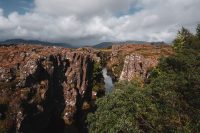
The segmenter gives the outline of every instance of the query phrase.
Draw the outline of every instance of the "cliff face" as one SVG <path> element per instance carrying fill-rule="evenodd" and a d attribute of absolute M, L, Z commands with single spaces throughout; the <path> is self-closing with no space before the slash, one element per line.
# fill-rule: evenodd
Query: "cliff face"
<path fill-rule="evenodd" d="M 143 58 L 145 57 L 141 55 L 137 55 L 133 54 L 132 55 L 128 55 L 125 57 L 123 69 L 122 71 L 119 79 L 120 81 L 125 80 L 130 81 L 134 79 L 135 78 L 145 79 L 148 78 L 148 73 L 150 70 L 151 69 L 157 65 L 158 61 L 158 59 L 154 58 Z"/>
<path fill-rule="evenodd" d="M 112 46 L 110 58 L 107 65 L 110 70 L 112 73 L 113 78 L 117 80 L 117 81 L 126 80 L 130 81 L 134 78 L 141 78 L 143 81 L 148 75 L 148 71 L 157 65 L 158 61 L 158 59 L 162 56 L 167 56 L 173 54 L 171 46 L 165 45 L 158 45 L 142 44 L 136 45 L 138 44 L 127 44 L 125 45 L 114 45 Z"/>
<path fill-rule="evenodd" d="M 0 70 L 0 106 L 4 107 L 4 109 L 0 111 L 0 116 L 2 120 L 0 124 L 10 131 L 29 132 L 57 132 L 64 130 L 64 125 L 70 125 L 81 112 L 84 101 L 88 101 L 91 99 L 92 89 L 92 77 L 93 59 L 94 55 L 92 50 L 81 49 L 72 51 L 72 50 L 60 48 L 36 46 L 31 46 L 17 45 L 19 46 L 1 47 L 0 52 L 0 59 L 1 63 Z"/>
<path fill-rule="evenodd" d="M 83 121 L 86 113 L 92 104 L 91 100 L 95 99 L 97 95 L 95 91 L 95 87 L 101 90 L 104 90 L 104 85 L 102 81 L 102 68 L 106 66 L 117 80 L 127 80 L 129 81 L 136 77 L 144 79 L 148 77 L 148 70 L 157 65 L 157 61 L 160 56 L 166 56 L 172 54 L 171 47 L 165 46 L 141 45 L 115 45 L 110 49 L 105 49 L 95 50 L 91 48 L 82 48 L 74 50 L 57 47 L 47 47 L 36 45 L 25 45 L 3 46 L 0 47 L 0 125 L 0 132 L 20 132 L 24 133 L 63 132 L 83 132 L 84 130 Z M 70 128 L 75 125 L 78 129 Z"/>

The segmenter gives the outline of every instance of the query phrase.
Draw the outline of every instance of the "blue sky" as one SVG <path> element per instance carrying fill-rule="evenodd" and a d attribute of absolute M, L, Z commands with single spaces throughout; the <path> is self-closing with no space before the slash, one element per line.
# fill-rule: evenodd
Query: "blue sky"
<path fill-rule="evenodd" d="M 195 31 L 195 27 L 200 21 L 199 13 L 200 11 L 200 0 L 122 0 L 0 0 L 0 40 L 16 38 L 29 39 L 34 39 L 46 41 L 70 43 L 74 45 L 90 45 L 105 41 L 122 41 L 131 40 L 154 41 L 162 41 L 171 42 L 175 36 L 178 30 L 182 25 L 193 32 Z"/>
<path fill-rule="evenodd" d="M 16 11 L 17 12 L 20 14 L 23 14 L 32 9 L 34 5 L 33 0 L 0 0 L 0 9 L 1 7 L 4 11 L 4 13 L 6 16 L 11 13 Z"/>

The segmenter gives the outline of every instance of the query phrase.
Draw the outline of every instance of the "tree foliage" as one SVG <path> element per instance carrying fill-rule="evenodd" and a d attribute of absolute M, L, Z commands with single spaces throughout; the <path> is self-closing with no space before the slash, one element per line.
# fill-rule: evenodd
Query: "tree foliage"
<path fill-rule="evenodd" d="M 93 86 L 92 90 L 96 92 L 100 92 L 99 91 L 101 92 L 104 91 L 104 84 L 102 72 L 103 67 L 102 66 L 100 62 L 94 62 L 93 71 Z"/>
<path fill-rule="evenodd" d="M 93 133 L 104 132 L 112 133 L 117 132 L 121 133 L 146 132 L 199 132 L 200 130 L 200 40 L 197 33 L 194 37 L 186 28 L 182 28 L 174 42 L 174 47 L 176 54 L 169 57 L 162 58 L 159 63 L 156 69 L 152 71 L 150 82 L 146 84 L 143 88 L 132 82 L 126 82 L 116 84 L 114 91 L 108 95 L 97 100 L 97 108 L 96 112 L 89 114 L 87 119 L 89 132 Z"/>
<path fill-rule="evenodd" d="M 190 45 L 191 41 L 191 40 L 193 36 L 190 32 L 190 31 L 183 27 L 182 28 L 182 29 L 178 31 L 177 37 L 176 38 L 173 42 L 173 46 L 174 50 L 179 51 L 180 51 L 188 45 Z"/>
<path fill-rule="evenodd" d="M 142 126 L 145 130 L 152 129 L 154 125 L 151 125 L 147 120 L 155 119 L 154 118 L 150 116 L 148 112 L 152 112 L 152 114 L 156 114 L 155 105 L 151 104 L 150 100 L 146 97 L 142 90 L 132 83 L 124 82 L 126 83 L 121 83 L 117 84 L 114 92 L 110 94 L 107 95 L 103 98 L 98 99 L 97 102 L 98 108 L 95 114 L 90 114 L 88 117 L 89 127 L 89 131 L 97 133 L 102 132 L 110 133 L 121 132 L 131 133 L 135 132 L 139 132 L 143 130 Z"/>
<path fill-rule="evenodd" d="M 198 38 L 199 40 L 200 38 L 200 24 L 198 24 L 197 27 L 196 31 L 196 35 Z"/>

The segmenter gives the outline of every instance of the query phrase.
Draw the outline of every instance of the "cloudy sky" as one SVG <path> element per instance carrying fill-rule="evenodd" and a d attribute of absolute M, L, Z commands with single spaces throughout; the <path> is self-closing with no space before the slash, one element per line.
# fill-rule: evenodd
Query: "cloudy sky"
<path fill-rule="evenodd" d="M 178 29 L 182 26 L 184 26 L 194 32 L 194 28 L 200 21 L 200 0 L 0 0 L 0 40 L 15 38 L 32 39 L 36 39 L 45 41 L 60 42 L 67 42 L 75 45 L 96 44 L 100 42 L 107 41 L 141 40 L 146 41 L 163 41 L 170 42 L 174 37 Z"/>

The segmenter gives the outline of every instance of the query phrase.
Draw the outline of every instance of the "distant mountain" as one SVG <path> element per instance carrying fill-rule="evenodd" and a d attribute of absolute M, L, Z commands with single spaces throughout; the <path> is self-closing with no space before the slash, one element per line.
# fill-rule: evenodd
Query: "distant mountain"
<path fill-rule="evenodd" d="M 95 48 L 107 48 L 113 45 L 115 43 L 111 42 L 103 42 L 101 43 L 100 43 L 96 45 L 92 46 Z"/>
<path fill-rule="evenodd" d="M 0 42 L 0 45 L 5 45 L 20 44 L 35 44 L 49 46 L 57 46 L 69 48 L 75 48 L 71 45 L 66 43 L 55 43 L 42 41 L 36 40 L 31 40 L 17 39 L 11 39 L 7 40 Z"/>
<path fill-rule="evenodd" d="M 93 46 L 95 48 L 107 48 L 112 46 L 113 45 L 118 45 L 121 44 L 119 45 L 128 44 L 145 44 L 160 45 L 166 45 L 166 43 L 164 42 L 153 42 L 139 41 L 120 41 L 122 42 L 118 41 L 120 42 L 103 42 Z"/>

